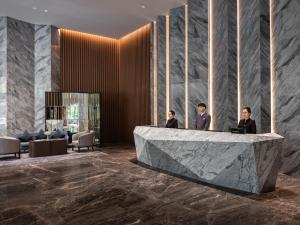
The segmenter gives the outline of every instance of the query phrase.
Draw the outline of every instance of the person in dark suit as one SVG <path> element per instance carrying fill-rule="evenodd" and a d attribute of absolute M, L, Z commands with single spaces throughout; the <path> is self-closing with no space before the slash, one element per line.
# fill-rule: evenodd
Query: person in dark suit
<path fill-rule="evenodd" d="M 203 130 L 207 131 L 209 128 L 211 120 L 211 116 L 206 112 L 206 105 L 204 103 L 200 103 L 199 105 L 198 103 L 198 112 L 195 123 L 195 129 L 199 130 Z"/>
<path fill-rule="evenodd" d="M 243 107 L 242 110 L 242 119 L 239 121 L 238 128 L 243 128 L 245 133 L 254 134 L 256 134 L 256 125 L 255 120 L 253 120 L 249 117 L 251 117 L 251 108 L 249 107 Z"/>
<path fill-rule="evenodd" d="M 168 118 L 169 118 L 165 126 L 167 128 L 178 128 L 178 123 L 177 119 L 173 118 L 175 117 L 175 112 L 172 110 L 171 109 L 168 113 Z"/>

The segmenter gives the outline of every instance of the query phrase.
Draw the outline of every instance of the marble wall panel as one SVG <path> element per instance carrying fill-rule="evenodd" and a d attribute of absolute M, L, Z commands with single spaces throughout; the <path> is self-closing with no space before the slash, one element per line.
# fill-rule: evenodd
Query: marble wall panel
<path fill-rule="evenodd" d="M 6 120 L 7 110 L 6 97 L 7 77 L 7 47 L 6 49 L 7 43 L 7 25 L 6 27 L 7 22 L 7 18 L 5 17 L 0 17 L 0 135 L 6 135 Z"/>
<path fill-rule="evenodd" d="M 178 120 L 178 128 L 185 128 L 185 7 L 181 6 L 170 10 L 170 108 L 176 112 L 176 117 Z"/>
<path fill-rule="evenodd" d="M 282 171 L 293 176 L 300 177 L 300 93 L 300 23 L 300 1 L 296 0 L 288 0 L 284 1 L 278 0 L 273 0 L 272 8 L 274 21 L 274 46 L 275 56 L 274 60 L 275 70 L 275 77 L 274 81 L 275 85 L 275 131 L 285 137 L 285 140 L 283 144 L 283 162 Z"/>
<path fill-rule="evenodd" d="M 236 50 L 237 52 L 236 43 L 236 2 L 232 0 L 229 1 L 225 0 L 214 0 L 212 3 L 212 31 L 211 35 L 212 43 L 212 100 L 213 107 L 212 114 L 212 127 L 214 130 L 227 131 L 232 127 L 236 126 L 237 120 L 237 86 L 236 63 Z"/>
<path fill-rule="evenodd" d="M 37 130 L 41 129 L 45 129 L 45 91 L 51 91 L 51 46 L 51 26 L 47 25 L 35 25 L 35 129 Z"/>
<path fill-rule="evenodd" d="M 158 115 L 158 126 L 165 126 L 166 120 L 166 17 L 164 16 L 159 16 L 157 20 L 157 66 L 158 70 L 157 81 L 157 87 L 158 91 L 157 95 L 158 107 L 157 111 Z"/>
<path fill-rule="evenodd" d="M 35 25 L 35 42 L 34 40 L 35 48 L 35 130 L 45 129 L 45 91 L 60 91 L 60 48 L 59 33 L 57 28 L 49 25 Z"/>
<path fill-rule="evenodd" d="M 7 134 L 13 136 L 18 132 L 24 131 L 26 129 L 32 132 L 34 129 L 34 114 L 35 116 L 34 107 L 34 36 L 35 30 L 33 24 L 28 23 L 7 17 Z"/>
<path fill-rule="evenodd" d="M 261 76 L 261 86 L 260 84 L 261 92 L 261 133 L 267 133 L 271 131 L 271 103 L 270 98 L 271 100 L 270 89 L 270 50 L 270 7 L 269 0 L 260 0 L 260 54 Z"/>
<path fill-rule="evenodd" d="M 261 78 L 260 73 L 261 69 L 260 64 L 260 33 L 259 8 L 259 1 L 257 0 L 250 1 L 246 0 L 240 0 L 240 19 L 239 17 L 240 25 L 240 56 L 239 54 L 240 62 L 240 85 L 241 103 L 241 107 L 246 106 L 251 107 L 252 111 L 252 118 L 256 120 L 256 125 L 259 132 L 261 131 L 261 90 L 260 86 Z"/>
<path fill-rule="evenodd" d="M 213 86 L 212 87 L 212 99 L 213 107 L 211 115 L 212 115 L 212 128 L 215 130 L 224 130 L 226 127 L 228 119 L 228 113 L 227 109 L 229 104 L 228 99 L 228 59 L 228 0 L 213 0 L 211 5 L 212 9 L 212 21 L 211 19 L 212 27 L 211 35 L 212 43 L 211 47 L 212 49 L 212 77 L 211 77 Z"/>
<path fill-rule="evenodd" d="M 227 122 L 223 128 L 223 130 L 227 130 L 231 127 L 235 127 L 238 122 L 238 106 L 237 71 L 237 0 L 228 0 L 228 85 L 227 89 L 228 93 L 227 98 L 228 98 L 227 117 L 228 118 Z"/>
<path fill-rule="evenodd" d="M 251 1 L 241 0 L 240 3 L 240 75 L 241 97 L 241 106 L 250 106 L 252 109 L 252 117 L 256 120 L 257 130 L 259 132 L 270 132 L 270 66 L 269 23 L 269 2 L 265 0 L 260 1 L 256 0 Z"/>
<path fill-rule="evenodd" d="M 201 102 L 208 103 L 208 0 L 189 0 L 188 3 L 188 118 L 188 128 L 195 128 L 195 120 L 197 113 L 197 105 Z"/>

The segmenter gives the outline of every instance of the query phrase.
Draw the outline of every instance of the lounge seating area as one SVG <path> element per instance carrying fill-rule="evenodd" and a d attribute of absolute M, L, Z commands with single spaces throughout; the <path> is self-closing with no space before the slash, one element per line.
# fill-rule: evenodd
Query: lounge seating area
<path fill-rule="evenodd" d="M 31 133 L 26 130 L 22 133 L 17 134 L 16 137 L 0 137 L 0 155 L 13 155 L 17 158 L 21 159 L 21 154 L 29 153 L 29 157 L 40 157 L 57 155 L 68 154 L 67 149 L 71 147 L 73 152 L 75 147 L 79 153 L 83 148 L 87 148 L 89 152 L 90 148 L 94 151 L 95 139 L 95 131 L 90 131 L 88 130 L 70 135 L 70 132 L 62 131 L 58 129 L 51 132 L 44 132 L 43 130 L 33 133 Z"/>

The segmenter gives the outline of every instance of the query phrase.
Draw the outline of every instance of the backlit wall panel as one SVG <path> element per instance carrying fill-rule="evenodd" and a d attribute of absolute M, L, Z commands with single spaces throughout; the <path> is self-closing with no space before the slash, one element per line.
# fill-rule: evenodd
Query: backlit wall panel
<path fill-rule="evenodd" d="M 258 132 L 270 132 L 270 83 L 269 32 L 269 5 L 267 0 L 258 1 L 258 0 L 249 1 L 245 0 L 239 0 L 239 33 L 240 33 L 239 40 L 239 62 L 240 102 L 241 106 L 249 106 L 252 108 L 253 118 L 255 118 Z"/>
<path fill-rule="evenodd" d="M 210 52 L 212 53 L 212 57 L 210 66 L 212 70 L 211 74 L 212 84 L 210 92 L 212 100 L 209 106 L 213 109 L 212 120 L 212 130 L 229 131 L 230 127 L 235 127 L 237 123 L 237 103 L 236 60 L 236 2 L 231 0 L 210 0 L 211 11 L 212 15 L 211 16 L 212 26 L 210 36 L 211 41 L 210 48 Z"/>
<path fill-rule="evenodd" d="M 274 106 L 275 114 L 273 118 L 275 125 L 275 132 L 285 136 L 283 158 L 283 164 L 282 171 L 293 176 L 300 177 L 300 123 L 300 55 L 299 51 L 300 47 L 300 1 L 296 0 L 289 0 L 285 1 L 277 0 L 271 0 L 273 23 L 272 29 L 274 33 L 272 34 L 273 40 L 272 46 L 274 53 L 274 73 L 273 80 L 275 89 L 274 102 Z"/>
<path fill-rule="evenodd" d="M 157 20 L 157 103 L 158 101 L 157 110 L 157 125 L 160 126 L 164 126 L 166 121 L 166 108 L 167 108 L 166 104 L 167 100 L 166 91 L 166 50 L 167 52 L 166 45 L 166 16 L 159 16 Z"/>
<path fill-rule="evenodd" d="M 176 116 L 178 120 L 178 126 L 181 128 L 185 128 L 185 6 L 180 6 L 182 7 L 175 8 L 170 11 L 170 65 L 169 63 L 170 69 L 170 109 L 176 111 Z"/>
<path fill-rule="evenodd" d="M 151 124 L 157 125 L 157 76 L 157 22 L 155 21 L 151 23 L 150 36 L 150 88 L 151 108 L 150 106 Z"/>
<path fill-rule="evenodd" d="M 197 105 L 201 102 L 208 103 L 208 0 L 188 0 L 188 37 L 186 37 L 188 40 L 188 59 L 187 63 L 188 71 L 188 117 L 188 128 L 195 128 L 195 120 L 197 113 Z"/>
<path fill-rule="evenodd" d="M 170 44 L 170 80 L 164 78 L 168 73 L 162 70 L 160 75 L 165 79 L 166 83 L 157 86 L 159 92 L 166 90 L 165 85 L 170 82 L 170 98 L 172 107 L 172 97 L 180 92 L 180 108 L 174 107 L 178 113 L 177 117 L 182 125 L 187 120 L 187 128 L 194 128 L 195 118 L 197 114 L 197 104 L 202 101 L 208 104 L 208 112 L 212 114 L 212 124 L 211 129 L 225 131 L 237 124 L 240 117 L 240 111 L 243 106 L 248 106 L 252 108 L 252 118 L 256 121 L 258 133 L 274 131 L 286 137 L 284 145 L 284 163 L 282 168 L 284 172 L 300 176 L 298 171 L 300 154 L 299 143 L 300 103 L 299 92 L 300 80 L 297 49 L 300 45 L 296 40 L 299 40 L 300 20 L 298 15 L 300 2 L 296 0 L 289 0 L 285 1 L 273 0 L 188 0 L 185 21 L 177 24 L 178 30 L 186 32 L 183 38 L 181 32 L 172 32 L 173 14 L 178 8 L 169 11 L 171 27 Z M 182 44 L 185 37 L 185 58 L 177 60 L 177 64 L 172 61 L 176 56 L 181 56 L 183 49 Z M 184 83 L 179 89 L 174 85 L 178 80 L 178 75 Z M 157 58 L 157 64 L 165 63 L 166 55 Z M 161 53 L 167 51 L 167 45 L 163 46 L 158 38 L 158 42 L 164 50 L 160 49 Z M 182 67 L 187 75 L 183 81 Z M 182 87 L 186 89 L 182 98 Z M 187 30 L 183 28 L 182 24 L 188 26 Z M 159 104 L 164 104 L 167 96 Z M 184 107 L 183 100 L 188 104 Z M 180 40 L 175 46 L 175 41 Z M 160 26 L 166 29 L 166 25 Z M 164 126 L 164 122 L 158 125 Z M 182 115 L 188 117 L 183 119 Z M 169 68 L 164 64 L 164 68 Z M 159 86 L 163 86 L 163 90 Z"/>

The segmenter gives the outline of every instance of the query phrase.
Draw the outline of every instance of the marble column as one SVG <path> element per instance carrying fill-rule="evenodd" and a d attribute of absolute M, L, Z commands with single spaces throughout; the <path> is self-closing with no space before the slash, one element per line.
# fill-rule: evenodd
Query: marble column
<path fill-rule="evenodd" d="M 197 113 L 197 105 L 201 102 L 208 103 L 208 0 L 189 0 L 188 3 L 188 118 L 188 128 L 195 128 L 195 120 Z"/>
<path fill-rule="evenodd" d="M 45 129 L 45 91 L 60 91 L 60 54 L 59 33 L 57 28 L 49 25 L 35 25 L 35 70 L 34 75 L 35 73 L 35 129 L 37 130 L 41 129 Z"/>
<path fill-rule="evenodd" d="M 40 129 L 44 129 L 45 119 L 45 91 L 51 91 L 51 47 L 50 49 L 51 43 L 51 27 L 47 25 L 35 25 L 35 128 L 36 130 Z"/>
<path fill-rule="evenodd" d="M 252 117 L 256 120 L 257 130 L 259 132 L 270 132 L 270 68 L 269 53 L 270 55 L 269 44 L 269 5 L 268 0 L 255 0 L 251 1 L 245 0 L 239 0 L 240 4 L 239 10 L 240 18 L 239 17 L 240 25 L 240 56 L 239 54 L 240 62 L 240 86 L 241 106 L 250 106 L 252 109 Z"/>
<path fill-rule="evenodd" d="M 34 56 L 34 25 L 29 23 L 7 17 L 7 135 L 11 135 L 13 136 L 18 132 L 24 131 L 26 129 L 32 132 L 34 129 Z"/>
<path fill-rule="evenodd" d="M 60 91 L 60 54 L 59 33 L 57 28 L 51 26 L 35 25 L 8 17 L 0 17 L 0 79 L 1 83 L 0 88 L 0 134 L 3 135 L 15 136 L 16 133 L 26 130 L 32 132 L 37 129 L 44 128 L 44 119 L 45 115 L 44 108 L 45 101 L 44 99 L 45 91 Z"/>
<path fill-rule="evenodd" d="M 211 18 L 212 27 L 210 37 L 211 38 L 212 68 L 211 76 L 212 82 L 212 114 L 212 128 L 215 130 L 228 131 L 230 127 L 236 126 L 237 120 L 237 90 L 236 79 L 237 81 L 236 72 L 236 2 L 232 0 L 211 0 L 212 13 Z"/>
<path fill-rule="evenodd" d="M 7 70 L 7 37 L 7 18 L 5 17 L 0 17 L 0 136 L 6 135 L 6 124 L 7 106 L 6 101 L 7 73 L 6 68 Z"/>
<path fill-rule="evenodd" d="M 185 128 L 185 7 L 181 6 L 170 10 L 170 109 L 176 111 L 176 117 L 178 120 L 178 128 Z"/>
<path fill-rule="evenodd" d="M 284 1 L 278 0 L 272 0 L 273 4 L 272 10 L 274 21 L 273 33 L 274 51 L 275 56 L 274 59 L 275 70 L 274 79 L 275 90 L 274 113 L 275 131 L 285 137 L 285 140 L 283 144 L 283 163 L 282 170 L 283 172 L 300 178 L 300 93 L 300 42 L 300 1 L 296 0 L 288 0 Z"/>
<path fill-rule="evenodd" d="M 166 17 L 164 16 L 159 16 L 157 20 L 157 66 L 158 70 L 157 79 L 157 87 L 158 91 L 157 95 L 158 107 L 157 111 L 158 117 L 158 126 L 164 126 L 166 122 Z"/>

